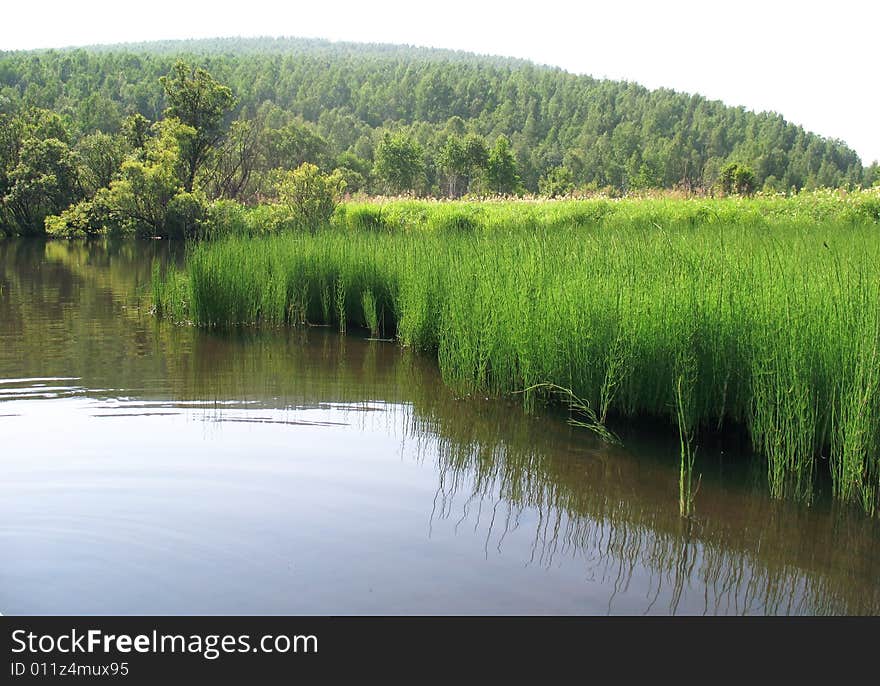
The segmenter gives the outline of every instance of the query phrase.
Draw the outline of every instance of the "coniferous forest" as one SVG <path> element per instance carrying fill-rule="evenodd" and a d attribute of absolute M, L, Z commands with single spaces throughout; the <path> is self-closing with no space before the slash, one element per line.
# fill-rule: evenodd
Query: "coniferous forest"
<path fill-rule="evenodd" d="M 554 196 L 580 191 L 614 194 L 660 188 L 702 192 L 778 192 L 825 187 L 870 186 L 879 177 L 876 165 L 867 167 L 844 142 L 820 137 L 772 112 L 758 114 L 693 95 L 576 75 L 523 61 L 439 50 L 294 39 L 217 39 L 59 50 L 0 53 L 0 192 L 5 233 L 42 233 L 45 219 L 92 195 L 115 179 L 127 158 L 159 159 L 182 134 L 169 125 L 175 64 L 202 68 L 207 84 L 225 87 L 210 113 L 193 113 L 196 141 L 187 146 L 181 178 L 187 194 L 197 190 L 206 200 L 229 199 L 252 205 L 274 194 L 280 174 L 310 162 L 326 175 L 336 171 L 347 193 L 398 194 L 445 197 L 527 194 Z"/>

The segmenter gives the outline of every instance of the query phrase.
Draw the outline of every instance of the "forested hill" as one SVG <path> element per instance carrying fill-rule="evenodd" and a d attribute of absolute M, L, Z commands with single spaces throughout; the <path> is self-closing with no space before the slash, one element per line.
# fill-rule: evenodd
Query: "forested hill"
<path fill-rule="evenodd" d="M 874 172 L 864 169 L 857 154 L 842 142 L 819 137 L 773 113 L 757 114 L 698 96 L 663 89 L 652 91 L 633 83 L 599 80 L 528 62 L 449 51 L 380 45 L 361 45 L 299 39 L 214 39 L 45 51 L 0 53 L 0 113 L 11 114 L 30 106 L 59 112 L 70 132 L 71 144 L 94 131 L 116 133 L 127 115 L 137 112 L 154 122 L 162 117 L 167 104 L 160 80 L 180 57 L 206 68 L 216 80 L 230 87 L 237 101 L 231 119 L 249 119 L 268 129 L 286 132 L 295 139 L 285 148 L 295 159 L 277 160 L 287 167 L 295 161 L 312 161 L 328 171 L 344 166 L 365 190 L 375 190 L 374 155 L 386 132 L 402 132 L 418 143 L 425 162 L 416 192 L 459 195 L 472 181 L 464 172 L 452 182 L 442 152 L 449 137 L 480 138 L 489 149 L 502 134 L 509 140 L 523 188 L 533 192 L 549 180 L 570 187 L 631 189 L 682 186 L 706 189 L 714 184 L 725 165 L 733 162 L 752 168 L 756 187 L 776 190 L 871 183 Z"/>

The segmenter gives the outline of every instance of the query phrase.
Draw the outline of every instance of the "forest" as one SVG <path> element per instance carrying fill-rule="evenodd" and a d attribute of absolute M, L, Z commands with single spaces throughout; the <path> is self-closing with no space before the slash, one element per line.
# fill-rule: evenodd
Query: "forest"
<path fill-rule="evenodd" d="M 523 195 L 628 194 L 653 189 L 675 189 L 698 194 L 789 193 L 807 189 L 869 187 L 880 179 L 877 163 L 864 167 L 857 154 L 840 141 L 821 138 L 773 113 L 757 114 L 702 97 L 583 76 L 522 61 L 438 50 L 293 39 L 219 39 L 58 50 L 0 53 L 0 234 L 85 234 L 109 228 L 144 235 L 190 235 L 216 200 L 256 205 L 296 193 L 294 189 L 319 182 L 331 194 L 406 195 L 446 198 Z"/>

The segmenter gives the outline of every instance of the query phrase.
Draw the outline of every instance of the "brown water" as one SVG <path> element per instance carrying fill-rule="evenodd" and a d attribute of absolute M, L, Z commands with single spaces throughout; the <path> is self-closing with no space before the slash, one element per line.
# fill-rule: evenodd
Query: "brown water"
<path fill-rule="evenodd" d="M 0 240 L 0 613 L 465 614 L 880 613 L 880 522 L 822 501 L 810 506 L 770 501 L 759 469 L 702 446 L 702 479 L 693 523 L 678 517 L 677 443 L 625 426 L 625 447 L 609 447 L 552 413 L 525 415 L 514 400 L 461 399 L 442 385 L 434 361 L 388 344 L 316 329 L 221 335 L 155 322 L 146 307 L 152 258 L 173 259 L 166 243 L 76 244 Z"/>

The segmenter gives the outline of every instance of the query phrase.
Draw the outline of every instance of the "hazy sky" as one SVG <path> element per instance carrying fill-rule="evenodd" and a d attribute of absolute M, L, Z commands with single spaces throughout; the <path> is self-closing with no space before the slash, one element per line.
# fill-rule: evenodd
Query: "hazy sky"
<path fill-rule="evenodd" d="M 423 3 L 394 0 L 335 0 L 300 2 L 249 0 L 198 2 L 191 0 L 147 0 L 143 2 L 80 0 L 29 2 L 7 0 L 0 12 L 0 50 L 8 50 L 175 38 L 280 35 L 369 42 L 385 42 L 457 49 L 525 58 L 575 72 L 698 93 L 755 110 L 772 110 L 824 136 L 843 139 L 858 152 L 866 164 L 880 157 L 880 3 L 876 0 L 839 0 L 823 3 L 764 0 L 659 0 L 652 2 L 617 0 L 570 2 L 532 0 L 528 3 L 439 0 Z"/>

